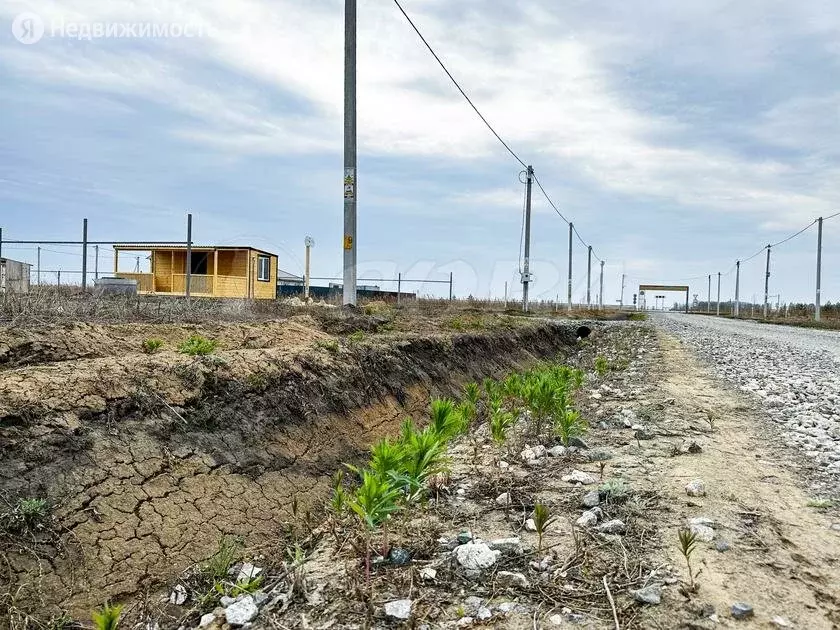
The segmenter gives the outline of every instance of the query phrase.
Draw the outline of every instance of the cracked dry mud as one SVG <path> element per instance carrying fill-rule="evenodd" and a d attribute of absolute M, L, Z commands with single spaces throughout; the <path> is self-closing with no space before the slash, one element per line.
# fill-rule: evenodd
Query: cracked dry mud
<path fill-rule="evenodd" d="M 160 590 L 185 568 L 210 556 L 222 535 L 242 535 L 254 552 L 276 548 L 283 522 L 290 518 L 291 498 L 297 496 L 301 510 L 318 507 L 331 475 L 346 461 L 355 461 L 377 437 L 395 430 L 406 414 L 426 408 L 430 394 L 449 394 L 465 380 L 503 373 L 558 353 L 574 342 L 574 327 L 532 322 L 470 334 L 396 334 L 357 343 L 342 343 L 337 351 L 316 343 L 333 337 L 305 321 L 279 323 L 168 327 L 82 325 L 0 333 L 0 491 L 8 502 L 20 497 L 47 497 L 54 507 L 56 537 L 0 540 L 0 591 L 16 606 L 41 612 L 64 610 L 81 620 L 105 600 L 134 601 Z M 194 360 L 170 349 L 195 331 L 220 340 L 222 349 L 212 357 Z M 139 351 L 142 339 L 154 336 L 165 339 L 169 349 L 149 357 Z"/>

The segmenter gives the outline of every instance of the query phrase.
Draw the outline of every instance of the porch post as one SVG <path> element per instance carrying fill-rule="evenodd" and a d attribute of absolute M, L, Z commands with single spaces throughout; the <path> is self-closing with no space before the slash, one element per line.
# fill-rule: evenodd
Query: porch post
<path fill-rule="evenodd" d="M 214 259 L 213 280 L 213 284 L 212 288 L 211 293 L 214 297 L 218 297 L 216 294 L 217 287 L 218 265 L 218 253 L 219 253 L 218 249 L 214 249 Z"/>
<path fill-rule="evenodd" d="M 118 268 L 119 248 L 115 247 L 114 250 L 114 274 L 116 275 L 118 272 Z"/>

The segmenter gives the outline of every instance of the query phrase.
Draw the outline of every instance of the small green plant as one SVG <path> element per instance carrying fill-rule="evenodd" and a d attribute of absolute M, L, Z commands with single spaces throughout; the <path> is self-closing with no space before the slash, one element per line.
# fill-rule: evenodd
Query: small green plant
<path fill-rule="evenodd" d="M 533 514 L 533 519 L 538 537 L 538 552 L 541 552 L 544 534 L 549 526 L 554 522 L 555 518 L 551 516 L 549 508 L 541 503 L 536 503 Z"/>
<path fill-rule="evenodd" d="M 716 420 L 714 412 L 711 410 L 706 410 L 706 418 L 708 423 L 710 427 L 710 431 L 714 432 L 716 427 Z"/>
<path fill-rule="evenodd" d="M 340 517 L 344 512 L 346 508 L 347 496 L 343 484 L 344 473 L 341 469 L 333 476 L 333 491 L 330 503 L 330 507 L 334 514 Z"/>
<path fill-rule="evenodd" d="M 239 553 L 243 545 L 242 540 L 238 537 L 231 537 L 227 536 L 220 539 L 217 549 L 214 553 L 207 561 L 202 569 L 202 573 L 211 579 L 218 580 L 226 578 Z"/>
<path fill-rule="evenodd" d="M 609 363 L 606 358 L 599 356 L 595 358 L 595 370 L 598 376 L 602 377 L 609 371 L 610 367 Z"/>
<path fill-rule="evenodd" d="M 397 502 L 400 495 L 400 489 L 394 486 L 391 481 L 380 476 L 370 471 L 364 470 L 362 474 L 362 482 L 355 494 L 347 503 L 350 508 L 367 528 L 371 530 L 375 529 L 380 525 L 393 513 L 399 510 Z"/>
<path fill-rule="evenodd" d="M 470 402 L 472 405 L 477 406 L 479 401 L 481 397 L 481 392 L 480 388 L 478 384 L 474 382 L 469 382 L 464 388 L 464 392 L 466 400 Z"/>
<path fill-rule="evenodd" d="M 833 502 L 829 499 L 820 498 L 816 498 L 808 501 L 807 506 L 812 508 L 823 509 L 828 509 L 833 507 Z"/>
<path fill-rule="evenodd" d="M 96 630 L 117 630 L 119 623 L 123 605 L 113 605 L 106 603 L 97 611 L 92 614 L 92 618 Z"/>
<path fill-rule="evenodd" d="M 697 547 L 697 535 L 689 529 L 685 528 L 681 528 L 678 532 L 680 551 L 683 556 L 686 560 L 689 578 L 689 582 L 688 587 L 691 592 L 696 592 L 697 588 L 695 581 L 696 576 L 693 571 L 691 565 L 691 558 Z"/>
<path fill-rule="evenodd" d="M 505 443 L 509 429 L 514 425 L 515 418 L 511 412 L 499 409 L 492 412 L 490 418 L 490 427 L 491 437 L 499 448 Z"/>
<path fill-rule="evenodd" d="M 212 354 L 217 349 L 217 342 L 206 338 L 200 335 L 191 335 L 186 341 L 179 345 L 178 352 L 191 356 L 204 356 Z"/>
<path fill-rule="evenodd" d="M 33 526 L 40 524 L 47 518 L 49 510 L 47 500 L 42 498 L 22 498 L 18 500 L 15 512 L 17 515 L 26 525 Z"/>
<path fill-rule="evenodd" d="M 366 335 L 364 331 L 358 330 L 349 335 L 348 338 L 349 342 L 355 344 L 362 343 L 366 339 Z"/>
<path fill-rule="evenodd" d="M 567 408 L 564 412 L 559 413 L 555 416 L 554 429 L 556 434 L 560 440 L 562 445 L 568 447 L 572 438 L 578 438 L 584 435 L 588 431 L 588 426 L 586 422 L 581 416 L 579 412 Z"/>
<path fill-rule="evenodd" d="M 630 488 L 623 479 L 612 479 L 600 485 L 599 492 L 607 502 L 618 503 L 625 501 L 630 496 Z"/>
<path fill-rule="evenodd" d="M 144 353 L 149 354 L 154 354 L 162 348 L 164 344 L 163 340 L 154 338 L 145 339 L 142 343 L 142 349 Z"/>
<path fill-rule="evenodd" d="M 326 351 L 332 354 L 337 354 L 339 351 L 339 346 L 338 342 L 334 339 L 323 339 L 316 341 L 316 347 Z"/>
<path fill-rule="evenodd" d="M 240 578 L 230 590 L 230 597 L 236 597 L 245 594 L 252 594 L 259 590 L 263 582 L 263 575 L 246 578 Z"/>

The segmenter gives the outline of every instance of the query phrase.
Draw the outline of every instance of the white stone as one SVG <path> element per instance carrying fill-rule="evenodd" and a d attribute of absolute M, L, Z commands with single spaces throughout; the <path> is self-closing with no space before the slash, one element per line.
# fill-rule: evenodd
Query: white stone
<path fill-rule="evenodd" d="M 496 574 L 496 582 L 500 587 L 515 588 L 529 588 L 529 582 L 525 575 L 521 573 L 506 571 L 501 571 Z"/>
<path fill-rule="evenodd" d="M 424 567 L 419 574 L 421 579 L 428 581 L 434 581 L 437 576 L 437 572 L 435 568 L 429 567 Z"/>
<path fill-rule="evenodd" d="M 556 626 L 560 626 L 563 625 L 564 621 L 562 616 L 558 614 L 555 614 L 550 617 L 549 616 L 549 621 L 552 625 Z"/>
<path fill-rule="evenodd" d="M 573 470 L 571 473 L 562 477 L 562 481 L 572 483 L 578 483 L 584 485 L 592 485 L 597 483 L 596 479 L 588 473 L 577 470 Z"/>
<path fill-rule="evenodd" d="M 704 542 L 712 542 L 715 537 L 715 532 L 712 528 L 705 525 L 691 525 L 690 530 L 698 539 Z"/>
<path fill-rule="evenodd" d="M 386 616 L 398 620 L 406 620 L 411 617 L 412 601 L 413 600 L 405 599 L 387 602 L 384 607 Z"/>
<path fill-rule="evenodd" d="M 478 575 L 484 570 L 496 564 L 501 553 L 500 551 L 492 549 L 485 543 L 479 543 L 471 542 L 464 545 L 460 545 L 454 550 L 453 554 L 457 563 L 464 568 L 467 575 L 474 577 Z"/>
<path fill-rule="evenodd" d="M 510 493 L 506 492 L 498 496 L 495 501 L 497 505 L 502 506 L 507 506 L 511 504 L 511 497 Z"/>
<path fill-rule="evenodd" d="M 476 616 L 479 620 L 484 621 L 490 619 L 493 615 L 492 611 L 488 608 L 483 606 L 478 609 Z"/>
<path fill-rule="evenodd" d="M 259 610 L 252 596 L 249 595 L 236 601 L 225 608 L 225 615 L 227 623 L 233 626 L 241 626 L 251 621 L 257 617 Z"/>
<path fill-rule="evenodd" d="M 685 490 L 687 495 L 693 497 L 701 497 L 706 496 L 706 488 L 704 482 L 701 480 L 697 479 L 692 481 L 686 485 Z"/>
<path fill-rule="evenodd" d="M 511 553 L 519 555 L 524 553 L 520 537 L 512 537 L 510 538 L 496 539 L 489 542 L 489 547 L 493 550 L 504 553 Z"/>
<path fill-rule="evenodd" d="M 184 604 L 188 598 L 188 594 L 186 589 L 183 585 L 179 584 L 174 587 L 172 592 L 170 593 L 169 602 L 171 604 L 180 606 Z"/>
<path fill-rule="evenodd" d="M 557 445 L 548 450 L 547 452 L 550 457 L 560 457 L 564 456 L 566 452 L 566 448 L 561 445 Z"/>
<path fill-rule="evenodd" d="M 585 511 L 576 521 L 576 526 L 583 528 L 587 528 L 592 527 L 597 524 L 598 520 L 598 515 L 591 511 Z"/>
<path fill-rule="evenodd" d="M 624 522 L 618 519 L 614 519 L 606 522 L 597 527 L 597 530 L 602 533 L 613 534 L 624 534 L 626 530 L 626 526 Z"/>
<path fill-rule="evenodd" d="M 204 627 L 214 622 L 216 618 L 214 613 L 207 613 L 201 617 L 198 627 Z"/>
<path fill-rule="evenodd" d="M 528 519 L 525 523 L 525 527 L 526 531 L 531 532 L 535 532 L 537 531 L 537 527 L 535 522 L 534 519 Z"/>
<path fill-rule="evenodd" d="M 249 581 L 257 577 L 262 573 L 263 569 L 245 561 L 239 568 L 238 574 L 236 578 L 237 581 Z"/>

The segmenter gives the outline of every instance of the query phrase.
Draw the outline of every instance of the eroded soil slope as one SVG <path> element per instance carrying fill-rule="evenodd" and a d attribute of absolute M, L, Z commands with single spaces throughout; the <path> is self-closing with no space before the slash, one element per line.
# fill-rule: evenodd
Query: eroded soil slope
<path fill-rule="evenodd" d="M 448 394 L 465 381 L 503 373 L 561 353 L 574 343 L 576 327 L 544 323 L 507 320 L 469 333 L 438 332 L 336 337 L 307 319 L 262 325 L 230 324 L 198 330 L 190 327 L 82 326 L 25 333 L 0 332 L 0 494 L 10 509 L 21 498 L 47 498 L 50 508 L 49 521 L 24 533 L 4 531 L 0 540 L 0 605 L 41 612 L 67 610 L 76 618 L 88 618 L 91 609 L 107 600 L 127 600 L 152 592 L 188 566 L 210 556 L 222 535 L 243 535 L 249 547 L 271 553 L 295 495 L 301 510 L 321 504 L 322 490 L 341 462 L 356 460 L 377 436 L 395 431 L 406 414 L 426 407 L 430 394 Z M 194 331 L 219 340 L 221 349 L 209 357 L 188 357 L 172 349 Z M 139 343 L 152 335 L 168 342 L 161 353 L 144 355 Z"/>

